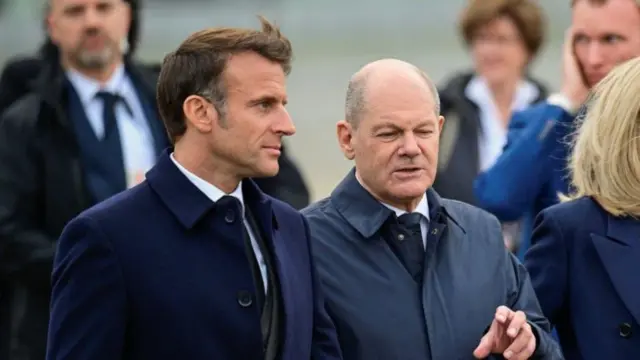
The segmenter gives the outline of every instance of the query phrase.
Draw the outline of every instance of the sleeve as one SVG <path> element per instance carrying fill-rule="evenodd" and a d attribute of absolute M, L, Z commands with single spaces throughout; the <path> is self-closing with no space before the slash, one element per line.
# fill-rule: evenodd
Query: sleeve
<path fill-rule="evenodd" d="M 306 235 L 309 246 L 309 257 L 311 266 L 314 296 L 314 323 L 312 343 L 312 360 L 337 360 L 342 359 L 341 349 L 338 341 L 336 328 L 332 320 L 327 311 L 321 282 L 315 267 L 311 249 L 312 244 L 308 222 L 304 217 L 302 217 L 305 228 Z"/>
<path fill-rule="evenodd" d="M 87 359 L 98 360 L 122 359 L 127 317 L 126 294 L 122 273 L 116 256 L 105 235 L 91 219 L 86 217 L 79 217 L 70 222 L 59 239 L 52 278 L 51 314 L 48 335 L 47 360 L 83 360 Z"/>
<path fill-rule="evenodd" d="M 34 145 L 33 134 L 23 109 L 28 104 L 21 101 L 6 111 L 0 120 L 0 273 L 37 287 L 48 289 L 54 251 L 55 239 L 42 232 L 36 222 L 39 218 L 40 196 L 42 192 L 41 175 L 38 171 L 38 157 Z"/>
<path fill-rule="evenodd" d="M 560 107 L 543 102 L 519 113 L 515 113 L 510 123 L 507 139 L 507 143 L 502 154 L 494 165 L 476 178 L 474 185 L 474 191 L 480 206 L 505 222 L 518 220 L 526 211 L 531 209 L 541 190 L 549 180 L 550 168 L 550 163 L 556 150 L 566 134 L 573 117 Z"/>
<path fill-rule="evenodd" d="M 9 61 L 0 74 L 0 114 L 29 91 L 29 82 L 37 75 L 40 68 L 40 60 L 33 58 L 17 58 Z"/>
<path fill-rule="evenodd" d="M 513 254 L 509 253 L 505 248 L 505 253 L 507 253 L 511 276 L 514 280 L 515 287 L 509 295 L 509 299 L 507 306 L 514 311 L 522 311 L 526 314 L 528 323 L 530 324 L 537 341 L 537 347 L 531 359 L 534 360 L 550 360 L 563 359 L 560 347 L 551 335 L 551 326 L 542 311 L 532 285 L 531 280 L 525 268 Z"/>
<path fill-rule="evenodd" d="M 562 233 L 559 228 L 555 219 L 545 210 L 536 217 L 532 239 L 532 244 L 525 256 L 524 263 L 530 275 L 533 287 L 539 300 L 544 315 L 550 320 L 551 324 L 555 325 L 565 305 L 567 286 L 567 251 Z"/>

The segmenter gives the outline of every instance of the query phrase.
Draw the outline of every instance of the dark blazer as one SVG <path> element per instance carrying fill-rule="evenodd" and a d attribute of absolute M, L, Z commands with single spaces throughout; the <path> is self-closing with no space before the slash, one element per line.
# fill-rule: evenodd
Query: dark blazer
<path fill-rule="evenodd" d="M 17 359 L 41 360 L 45 355 L 47 325 L 49 308 L 50 280 L 55 243 L 67 222 L 94 203 L 89 193 L 80 158 L 80 150 L 67 113 L 67 93 L 64 86 L 65 79 L 63 70 L 58 65 L 50 64 L 43 67 L 38 75 L 32 91 L 13 103 L 0 117 L 0 277 L 7 281 L 7 294 L 1 306 L 10 308 L 11 317 L 0 325 L 10 327 L 10 360 Z M 138 63 L 126 62 L 127 71 L 140 93 L 140 99 L 149 104 L 155 103 L 155 86 L 157 75 Z M 168 140 L 162 123 L 158 120 L 149 123 L 158 155 L 168 146 Z"/>
<path fill-rule="evenodd" d="M 59 241 L 55 258 L 47 359 L 83 360 L 144 359 L 163 360 L 264 359 L 259 311 L 255 305 L 255 287 L 240 234 L 241 216 L 230 216 L 231 209 L 218 207 L 196 188 L 175 166 L 166 152 L 147 176 L 145 182 L 84 212 L 68 224 Z M 284 343 L 281 349 L 281 360 L 324 359 L 340 359 L 335 330 L 324 308 L 324 301 L 314 273 L 309 244 L 308 226 L 302 216 L 289 206 L 262 193 L 250 179 L 243 182 L 244 205 L 250 208 L 274 252 L 284 305 Z"/>
<path fill-rule="evenodd" d="M 497 307 L 501 305 L 525 312 L 538 340 L 538 346 L 533 359 L 555 360 L 561 358 L 558 346 L 550 336 L 548 323 L 542 315 L 525 268 L 504 247 L 499 223 L 493 216 L 468 204 L 440 198 L 436 192 L 430 189 L 427 194 L 430 215 L 423 284 L 414 281 L 391 248 L 386 230 L 395 217 L 392 211 L 381 204 L 360 185 L 352 170 L 329 197 L 302 211 L 309 221 L 318 271 L 325 287 L 328 311 L 334 320 L 345 360 L 449 360 L 470 359 L 484 332 L 492 321 Z"/>
<path fill-rule="evenodd" d="M 560 342 L 567 360 L 640 359 L 640 220 L 616 217 L 609 214 L 592 199 L 586 197 L 577 200 L 555 205 L 541 212 L 536 220 L 531 247 L 524 260 L 544 313 L 556 327 Z"/>

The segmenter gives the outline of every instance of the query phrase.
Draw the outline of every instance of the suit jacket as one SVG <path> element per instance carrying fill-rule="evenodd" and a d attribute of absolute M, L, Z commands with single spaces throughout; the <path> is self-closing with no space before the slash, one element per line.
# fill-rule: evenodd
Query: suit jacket
<path fill-rule="evenodd" d="M 538 346 L 533 359 L 555 360 L 561 358 L 559 348 L 549 334 L 549 324 L 543 316 L 524 267 L 504 247 L 500 226 L 495 217 L 468 204 L 440 198 L 431 188 L 427 193 L 430 215 L 423 284 L 417 284 L 388 245 L 385 228 L 394 218 L 394 212 L 381 204 L 360 185 L 352 171 L 333 192 L 331 196 L 302 211 L 309 221 L 319 274 L 325 286 L 328 310 L 334 320 L 345 360 L 411 360 L 470 359 L 484 332 L 492 322 L 497 307 L 501 305 L 525 312 L 538 340 Z"/>
<path fill-rule="evenodd" d="M 62 68 L 54 64 L 43 64 L 31 91 L 12 104 L 0 117 L 0 278 L 6 281 L 6 294 L 0 306 L 7 307 L 12 315 L 8 320 L 0 322 L 0 327 L 8 326 L 10 339 L 9 360 L 42 360 L 45 356 L 47 323 L 49 314 L 50 277 L 56 241 L 67 222 L 94 203 L 88 192 L 87 183 L 83 174 L 78 142 L 67 115 L 67 92 L 64 86 L 65 78 Z M 139 63 L 126 62 L 127 71 L 140 92 L 140 99 L 148 103 L 155 104 L 155 84 L 158 76 Z M 158 156 L 168 146 L 168 140 L 163 125 L 160 120 L 149 122 Z"/>
<path fill-rule="evenodd" d="M 567 360 L 640 359 L 640 220 L 616 217 L 609 214 L 591 198 L 586 197 L 577 200 L 553 206 L 545 210 L 537 217 L 532 239 L 532 245 L 525 258 L 525 264 L 531 274 L 532 282 L 544 313 L 556 328 L 563 351 Z"/>
<path fill-rule="evenodd" d="M 180 359 L 240 359 L 264 359 L 259 309 L 255 305 L 255 288 L 242 237 L 242 217 L 228 209 L 218 207 L 196 188 L 175 166 L 166 151 L 143 183 L 84 212 L 68 224 L 59 240 L 52 280 L 53 285 L 47 356 L 47 360 Z M 324 309 L 324 300 L 314 273 L 307 225 L 302 216 L 289 206 L 262 193 L 250 179 L 243 182 L 245 203 L 251 210 L 274 252 L 281 288 L 284 311 L 284 342 L 281 348 L 281 360 L 324 359 L 340 359 L 335 330 Z"/>

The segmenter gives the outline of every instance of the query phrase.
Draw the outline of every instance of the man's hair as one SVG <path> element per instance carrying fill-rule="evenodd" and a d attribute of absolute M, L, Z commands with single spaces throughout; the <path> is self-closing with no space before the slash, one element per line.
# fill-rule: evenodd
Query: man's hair
<path fill-rule="evenodd" d="M 354 76 L 348 84 L 345 103 L 345 120 L 355 128 L 357 128 L 367 109 L 367 102 L 366 93 L 369 86 L 369 76 L 367 74 L 363 76 Z M 440 97 L 436 85 L 428 76 L 424 71 L 414 66 L 414 71 L 416 71 L 425 82 L 433 96 L 436 116 L 440 116 Z"/>
<path fill-rule="evenodd" d="M 281 32 L 278 27 L 260 15 L 261 30 L 225 27 L 208 28 L 190 35 L 175 51 L 170 53 L 164 58 L 158 81 L 156 96 L 158 108 L 172 144 L 186 132 L 186 123 L 183 111 L 183 103 L 190 95 L 199 95 L 211 102 L 215 107 L 223 125 L 225 116 L 227 91 L 223 75 L 228 60 L 232 55 L 245 52 L 253 52 L 273 62 L 279 63 L 286 75 L 290 73 L 292 57 L 292 47 L 290 42 Z"/>
<path fill-rule="evenodd" d="M 586 116 L 578 117 L 577 131 L 574 136 L 569 164 L 572 192 L 568 197 L 562 196 L 562 200 L 592 197 L 608 212 L 615 216 L 627 216 L 640 217 L 640 103 L 637 95 L 640 91 L 640 56 L 616 67 L 594 87 L 587 103 Z"/>
<path fill-rule="evenodd" d="M 460 19 L 459 25 L 459 29 L 464 40 L 468 46 L 472 44 L 478 34 L 479 29 L 494 20 L 503 16 L 507 17 L 515 24 L 529 54 L 533 57 L 537 54 L 544 41 L 546 25 L 546 19 L 543 10 L 536 0 L 471 0 L 464 10 Z"/>

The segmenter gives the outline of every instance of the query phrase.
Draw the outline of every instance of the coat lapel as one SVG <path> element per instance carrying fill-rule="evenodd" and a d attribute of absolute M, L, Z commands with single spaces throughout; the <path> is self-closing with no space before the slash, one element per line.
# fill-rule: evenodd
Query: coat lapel
<path fill-rule="evenodd" d="M 617 218 L 609 215 L 607 232 L 606 236 L 595 234 L 591 234 L 592 241 L 607 272 L 618 294 L 630 312 L 639 324 L 640 322 L 640 279 L 636 276 L 640 271 L 640 221 L 629 218 Z"/>
<path fill-rule="evenodd" d="M 273 260 L 275 264 L 275 271 L 279 281 L 282 306 L 282 314 L 281 318 L 284 325 L 285 333 L 281 333 L 283 344 L 282 352 L 287 347 L 286 343 L 293 337 L 291 322 L 292 306 L 296 303 L 293 297 L 295 289 L 292 289 L 288 280 L 295 272 L 299 270 L 291 267 L 291 256 L 287 246 L 287 242 L 282 239 L 279 229 L 279 224 L 274 213 L 271 200 L 261 192 L 252 180 L 247 180 L 243 184 L 243 189 L 248 198 L 255 213 L 256 220 L 263 231 L 267 245 L 271 247 L 273 255 Z"/>

